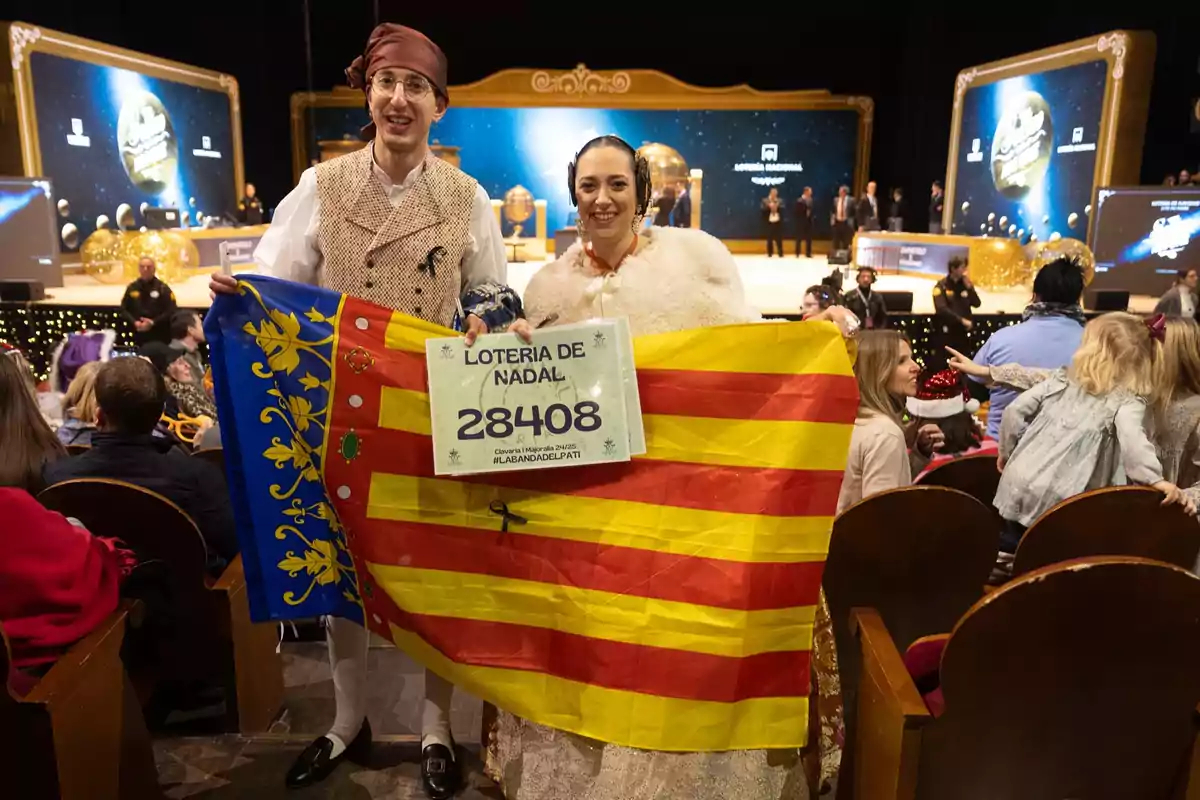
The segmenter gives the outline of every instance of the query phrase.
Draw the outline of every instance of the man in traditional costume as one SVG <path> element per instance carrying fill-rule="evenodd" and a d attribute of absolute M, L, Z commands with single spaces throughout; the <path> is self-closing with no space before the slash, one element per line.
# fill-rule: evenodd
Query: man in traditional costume
<path fill-rule="evenodd" d="M 528 337 L 528 326 L 520 317 L 520 299 L 505 286 L 506 260 L 501 234 L 486 191 L 472 178 L 429 153 L 429 126 L 443 116 L 448 104 L 447 61 L 441 49 L 417 30 L 385 23 L 371 33 L 365 51 L 346 71 L 351 87 L 364 90 L 372 121 L 362 132 L 371 143 L 363 149 L 305 170 L 297 186 L 280 204 L 254 256 L 271 276 L 329 288 L 465 332 L 469 344 L 477 335 L 509 326 Z M 371 734 L 366 718 L 368 631 L 352 620 L 329 617 L 327 634 L 337 710 L 333 728 L 302 751 L 287 775 L 288 787 L 299 788 L 324 780 L 346 755 L 358 756 L 369 747 Z M 422 720 L 422 773 L 425 792 L 435 800 L 453 796 L 461 781 L 448 719 L 453 686 L 428 669 Z M 214 292 L 236 292 L 234 279 L 216 275 L 211 286 Z"/>

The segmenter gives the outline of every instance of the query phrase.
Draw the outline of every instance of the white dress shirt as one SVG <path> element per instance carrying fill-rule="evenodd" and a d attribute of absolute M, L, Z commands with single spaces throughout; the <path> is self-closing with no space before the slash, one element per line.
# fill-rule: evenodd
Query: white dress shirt
<path fill-rule="evenodd" d="M 269 276 L 319 286 L 323 257 L 318 244 L 320 208 L 315 167 L 303 171 L 299 183 L 278 205 L 269 228 L 254 251 L 254 259 Z M 488 282 L 506 284 L 507 259 L 501 233 L 487 192 L 477 184 L 471 210 L 468 242 L 461 266 L 462 292 Z M 416 167 L 400 184 L 395 184 L 379 166 L 373 162 L 373 175 L 380 183 L 393 207 L 397 206 L 424 169 L 424 162 Z"/>

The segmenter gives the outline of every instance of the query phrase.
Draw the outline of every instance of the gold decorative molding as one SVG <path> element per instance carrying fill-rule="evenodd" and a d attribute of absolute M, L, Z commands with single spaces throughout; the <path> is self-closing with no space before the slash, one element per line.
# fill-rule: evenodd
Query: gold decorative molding
<path fill-rule="evenodd" d="M 873 122 L 873 116 L 874 102 L 872 98 L 864 96 L 849 96 L 845 98 L 848 105 L 853 105 L 858 107 L 862 112 L 864 121 L 868 123 Z"/>
<path fill-rule="evenodd" d="M 574 70 L 556 73 L 545 71 L 535 71 L 531 78 L 531 86 L 534 91 L 540 93 L 558 93 L 580 95 L 588 95 L 602 93 L 620 94 L 629 91 L 632 83 L 629 73 L 624 71 L 615 72 L 610 75 L 594 72 L 581 63 L 576 66 Z"/>
<path fill-rule="evenodd" d="M 974 68 L 960 72 L 956 79 L 955 96 L 955 104 L 957 105 L 961 100 L 967 89 L 977 76 L 979 72 Z"/>
<path fill-rule="evenodd" d="M 239 86 L 237 80 L 232 76 L 225 74 L 218 74 L 218 80 L 219 84 L 225 91 L 229 97 L 231 103 L 231 107 L 235 115 L 240 115 Z"/>
<path fill-rule="evenodd" d="M 502 70 L 475 82 L 448 87 L 452 107 L 532 108 L 557 107 L 663 110 L 838 110 L 855 109 L 859 116 L 858 145 L 854 178 L 856 192 L 864 183 L 869 157 L 874 104 L 870 97 L 833 95 L 828 90 L 768 91 L 755 89 L 745 84 L 721 87 L 703 87 L 690 84 L 653 69 L 593 70 L 581 64 L 570 70 L 514 68 Z M 298 181 L 302 171 L 308 167 L 309 108 L 363 108 L 363 93 L 343 86 L 328 92 L 297 92 L 291 96 L 292 143 L 294 180 Z"/>
<path fill-rule="evenodd" d="M 1101 35 L 1096 42 L 1097 51 L 1103 53 L 1111 51 L 1114 57 L 1112 68 L 1112 79 L 1119 81 L 1124 77 L 1124 66 L 1128 41 L 1128 37 L 1124 32 L 1118 31 L 1110 34 Z"/>
<path fill-rule="evenodd" d="M 20 71 L 24 58 L 24 52 L 26 47 L 35 43 L 41 38 L 41 30 L 36 27 L 23 25 L 19 23 L 13 23 L 9 29 L 11 60 L 12 70 Z"/>
<path fill-rule="evenodd" d="M 943 230 L 951 230 L 956 208 L 955 191 L 959 138 L 961 134 L 963 99 L 968 89 L 1023 75 L 1034 74 L 1096 61 L 1107 61 L 1108 69 L 1102 105 L 1093 187 L 1138 184 L 1155 51 L 1155 39 L 1152 33 L 1119 30 L 965 69 L 956 78 L 945 186 Z M 1088 221 L 1087 241 L 1091 241 L 1091 214 Z"/>

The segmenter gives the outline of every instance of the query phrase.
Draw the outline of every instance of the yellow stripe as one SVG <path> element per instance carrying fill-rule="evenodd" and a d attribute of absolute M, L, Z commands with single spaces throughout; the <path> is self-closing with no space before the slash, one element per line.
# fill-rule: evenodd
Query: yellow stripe
<path fill-rule="evenodd" d="M 646 435 L 647 459 L 753 468 L 773 468 L 843 472 L 854 426 L 848 424 L 789 421 L 725 419 L 647 414 L 643 416 Z M 383 386 L 381 393 L 379 427 L 431 436 L 429 396 L 425 393 Z"/>
<path fill-rule="evenodd" d="M 389 387 L 383 387 L 381 393 L 378 425 L 382 428 L 394 429 L 428 436 L 432 435 L 429 397 L 427 393 Z"/>
<path fill-rule="evenodd" d="M 635 364 L 638 369 L 663 369 L 775 374 L 816 374 L 853 375 L 845 342 L 832 322 L 774 323 L 759 323 L 636 337 L 634 341 Z"/>
<path fill-rule="evenodd" d="M 425 340 L 431 338 L 442 338 L 460 335 L 452 329 L 395 311 L 392 315 L 386 328 L 384 343 L 386 348 L 420 353 L 425 354 Z"/>
<path fill-rule="evenodd" d="M 367 518 L 462 527 L 497 532 L 498 518 L 488 510 L 493 500 L 502 500 L 511 512 L 524 518 L 526 523 L 511 528 L 509 535 L 525 534 L 731 561 L 796 563 L 823 559 L 828 550 L 832 518 L 827 516 L 782 517 L 702 510 L 636 502 L 505 488 L 455 480 L 375 473 L 371 477 Z"/>
<path fill-rule="evenodd" d="M 750 699 L 732 703 L 675 699 L 598 687 L 530 671 L 460 665 L 453 662 L 412 633 L 389 624 L 394 642 L 410 656 L 470 693 L 529 720 L 605 742 L 643 749 L 678 752 L 700 752 L 734 750 L 799 748 L 807 745 L 808 697 Z"/>
<path fill-rule="evenodd" d="M 369 572 L 400 609 L 411 613 L 537 627 L 585 637 L 640 645 L 650 643 L 657 647 L 738 658 L 769 652 L 811 650 L 815 606 L 750 611 L 729 609 L 580 588 L 576 586 L 465 573 L 368 563 Z"/>
<path fill-rule="evenodd" d="M 646 414 L 643 418 L 647 444 L 646 459 L 755 468 L 772 468 L 842 472 L 845 468 L 853 426 L 846 424 L 790 421 L 725 419 Z"/>
<path fill-rule="evenodd" d="M 664 369 L 778 374 L 818 374 L 853 375 L 845 341 L 834 324 L 826 322 L 760 323 L 690 330 L 634 338 L 635 365 L 640 369 Z M 386 348 L 425 353 L 425 339 L 455 336 L 454 331 L 395 311 L 384 334 Z"/>

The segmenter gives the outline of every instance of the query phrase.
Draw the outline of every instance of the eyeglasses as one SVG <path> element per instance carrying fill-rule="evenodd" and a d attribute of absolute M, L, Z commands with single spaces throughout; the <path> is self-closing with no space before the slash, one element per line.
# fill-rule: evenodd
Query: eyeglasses
<path fill-rule="evenodd" d="M 432 89 L 431 84 L 423 77 L 416 75 L 409 75 L 401 79 L 391 73 L 377 73 L 372 78 L 372 86 L 376 91 L 393 96 L 398 86 L 403 86 L 405 99 L 418 101 L 424 98 Z"/>

